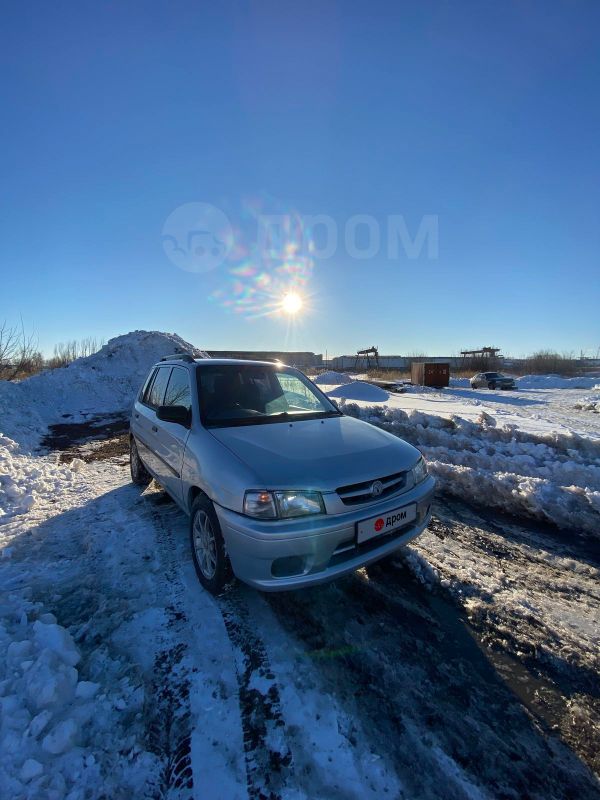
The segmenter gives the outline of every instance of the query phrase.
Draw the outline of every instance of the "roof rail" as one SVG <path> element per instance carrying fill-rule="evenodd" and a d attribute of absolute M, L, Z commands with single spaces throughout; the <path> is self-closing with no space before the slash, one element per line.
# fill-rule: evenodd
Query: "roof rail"
<path fill-rule="evenodd" d="M 183 361 L 189 363 L 194 363 L 195 359 L 190 354 L 186 353 L 176 353 L 171 355 L 165 356 L 160 359 L 160 361 L 167 361 L 176 360 Z"/>

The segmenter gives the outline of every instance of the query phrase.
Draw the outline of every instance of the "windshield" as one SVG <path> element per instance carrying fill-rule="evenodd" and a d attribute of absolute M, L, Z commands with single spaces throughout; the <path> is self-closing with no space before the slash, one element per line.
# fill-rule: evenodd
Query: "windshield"
<path fill-rule="evenodd" d="M 338 416 L 340 412 L 327 397 L 312 385 L 302 373 L 286 367 L 250 364 L 246 365 L 227 364 L 198 367 L 197 373 L 202 422 L 207 427 L 220 427 L 255 424 L 330 416 Z"/>

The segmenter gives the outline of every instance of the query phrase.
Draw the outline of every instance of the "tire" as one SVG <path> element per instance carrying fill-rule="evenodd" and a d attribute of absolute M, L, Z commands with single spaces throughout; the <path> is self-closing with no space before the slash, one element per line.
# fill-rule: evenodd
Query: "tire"
<path fill-rule="evenodd" d="M 219 595 L 232 581 L 234 577 L 229 558 L 227 554 L 218 518 L 211 501 L 204 495 L 199 495 L 193 503 L 190 518 L 190 542 L 194 564 L 198 578 L 203 587 L 213 595 Z"/>
<path fill-rule="evenodd" d="M 145 467 L 140 457 L 134 437 L 130 436 L 130 469 L 132 482 L 137 485 L 146 487 L 150 484 L 152 477 Z"/>
<path fill-rule="evenodd" d="M 496 388 L 496 384 L 495 382 L 492 382 L 488 383 L 488 389 L 493 390 L 497 389 Z"/>

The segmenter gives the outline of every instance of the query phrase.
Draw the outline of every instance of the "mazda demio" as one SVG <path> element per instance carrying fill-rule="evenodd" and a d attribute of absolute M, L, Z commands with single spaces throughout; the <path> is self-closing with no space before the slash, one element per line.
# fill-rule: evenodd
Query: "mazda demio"
<path fill-rule="evenodd" d="M 146 485 L 154 478 L 189 516 L 192 554 L 199 580 L 208 591 L 219 593 L 233 576 L 263 591 L 289 590 L 328 581 L 389 555 L 427 528 L 435 484 L 419 451 L 407 442 L 374 426 L 342 413 L 330 399 L 300 371 L 280 363 L 175 356 L 166 358 L 152 368 L 133 406 L 130 434 L 131 476 L 135 484 Z"/>

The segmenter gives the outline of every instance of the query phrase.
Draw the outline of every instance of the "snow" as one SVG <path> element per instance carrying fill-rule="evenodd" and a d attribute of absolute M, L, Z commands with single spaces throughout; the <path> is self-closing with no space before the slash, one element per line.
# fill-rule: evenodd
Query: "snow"
<path fill-rule="evenodd" d="M 517 384 L 519 389 L 586 389 L 593 388 L 598 381 L 598 377 L 589 377 L 583 376 L 579 377 L 567 378 L 556 375 L 525 375 L 517 379 Z"/>
<path fill-rule="evenodd" d="M 313 378 L 313 382 L 319 385 L 339 385 L 352 383 L 353 379 L 349 374 L 332 371 L 326 371 Z"/>
<path fill-rule="evenodd" d="M 201 358 L 202 352 L 175 334 L 143 331 L 135 331 L 112 339 L 95 354 L 75 361 L 66 367 L 44 372 L 17 383 L 0 380 L 0 414 L 2 433 L 29 448 L 36 447 L 48 424 L 85 420 L 99 413 L 106 415 L 128 411 L 152 364 L 162 357 L 178 352 L 188 353 Z"/>
<path fill-rule="evenodd" d="M 355 403 L 343 403 L 341 407 L 347 413 L 365 420 L 393 433 L 417 446 L 425 455 L 431 472 L 438 480 L 441 488 L 452 494 L 510 512 L 547 520 L 562 527 L 575 528 L 597 536 L 600 532 L 600 439 L 589 439 L 572 432 L 560 433 L 553 431 L 528 433 L 510 424 L 499 424 L 493 415 L 480 411 L 474 421 L 453 414 L 448 417 L 412 409 L 408 411 L 388 406 L 360 406 Z"/>
<path fill-rule="evenodd" d="M 598 381 L 598 377 L 590 377 L 584 376 L 569 378 L 551 374 L 547 375 L 536 375 L 527 375 L 515 378 L 516 383 L 519 390 L 540 389 L 586 389 L 595 388 L 595 385 Z M 450 387 L 455 388 L 470 388 L 470 378 L 456 378 L 450 377 Z"/>
<path fill-rule="evenodd" d="M 337 651 L 316 629 L 314 650 L 307 651 L 284 631 L 265 600 L 243 587 L 236 596 L 243 609 L 213 599 L 200 589 L 190 558 L 186 519 L 175 506 L 156 505 L 157 488 L 142 493 L 130 483 L 125 460 L 59 463 L 56 454 L 32 454 L 48 424 L 127 410 L 152 363 L 176 349 L 196 352 L 175 335 L 138 331 L 112 340 L 96 355 L 17 384 L 0 383 L 0 752 L 0 796 L 51 800 L 162 796 L 169 755 L 154 739 L 167 713 L 169 735 L 189 743 L 189 757 L 201 779 L 198 797 L 233 799 L 261 795 L 259 756 L 246 753 L 259 701 L 268 703 L 262 754 L 282 758 L 292 750 L 299 789 L 280 791 L 281 798 L 332 796 L 366 798 L 407 796 L 406 783 L 387 758 L 386 742 L 367 747 L 360 716 L 349 713 L 327 689 L 322 676 L 334 659 L 351 660 L 364 621 L 350 607 Z M 320 384 L 344 411 L 409 440 L 422 450 L 445 495 L 438 502 L 457 503 L 452 497 L 564 528 L 566 538 L 600 533 L 600 418 L 593 412 L 598 385 L 556 385 L 554 376 L 518 392 L 474 391 L 456 380 L 444 391 L 415 387 L 400 396 L 339 373 L 326 373 Z M 461 526 L 448 517 L 410 546 L 402 559 L 421 584 L 447 590 L 477 624 L 493 616 L 517 621 L 505 636 L 546 664 L 573 663 L 593 672 L 600 642 L 593 592 L 599 571 L 591 564 L 550 548 L 543 537 L 504 527 L 479 530 L 477 519 Z M 488 796 L 452 749 L 415 723 L 409 706 L 403 724 L 429 771 L 443 776 L 465 796 Z M 421 672 L 410 672 L 412 655 L 395 667 L 406 672 L 408 693 L 418 688 Z M 588 707 L 575 695 L 569 716 L 591 726 Z M 316 602 L 311 607 L 327 621 L 332 609 Z M 313 596 L 332 598 L 341 609 L 337 588 Z M 240 711 L 243 696 L 253 698 L 242 721 Z M 361 659 L 374 656 L 367 638 Z M 549 578 L 561 588 L 549 598 Z M 252 646 L 244 649 L 240 629 Z M 361 579 L 377 591 L 377 581 Z"/>
<path fill-rule="evenodd" d="M 9 518 L 30 511 L 39 499 L 62 489 L 65 483 L 73 483 L 84 462 L 75 458 L 70 465 L 56 463 L 54 458 L 46 458 L 32 459 L 21 452 L 17 443 L 0 433 L 0 525 Z"/>
<path fill-rule="evenodd" d="M 385 402 L 389 397 L 389 393 L 377 386 L 361 381 L 352 381 L 354 382 L 331 389 L 326 390 L 328 396 L 336 399 L 355 400 L 375 402 Z"/>

